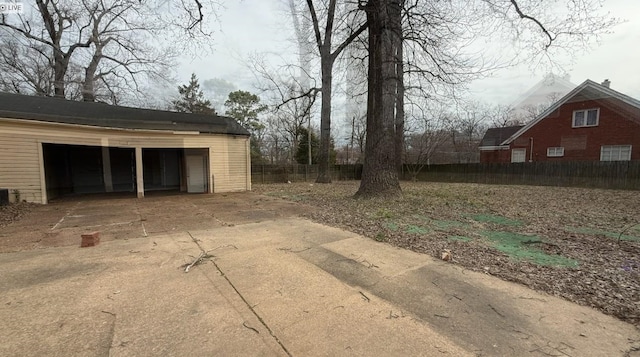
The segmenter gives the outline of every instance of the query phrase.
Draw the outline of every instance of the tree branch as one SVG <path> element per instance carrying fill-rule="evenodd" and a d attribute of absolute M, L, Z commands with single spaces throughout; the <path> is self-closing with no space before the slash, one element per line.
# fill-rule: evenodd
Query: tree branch
<path fill-rule="evenodd" d="M 354 32 L 338 46 L 332 55 L 332 59 L 335 60 L 339 54 L 361 34 L 368 28 L 368 22 L 366 22 L 363 24 Z"/>
<path fill-rule="evenodd" d="M 524 19 L 529 20 L 535 23 L 546 36 L 548 37 L 549 41 L 545 46 L 545 49 L 548 49 L 551 45 L 555 39 L 555 36 L 552 36 L 541 22 L 535 18 L 531 16 L 524 14 L 521 10 L 516 0 L 510 0 L 511 3 L 514 7 L 516 12 L 519 16 L 520 18 Z"/>
<path fill-rule="evenodd" d="M 312 20 L 313 27 L 317 45 L 320 52 L 323 44 L 319 27 L 319 21 L 312 0 L 306 0 L 309 9 Z"/>

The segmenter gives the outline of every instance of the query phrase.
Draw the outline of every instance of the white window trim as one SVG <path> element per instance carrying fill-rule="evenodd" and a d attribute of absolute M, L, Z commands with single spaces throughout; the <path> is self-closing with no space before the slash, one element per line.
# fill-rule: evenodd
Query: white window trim
<path fill-rule="evenodd" d="M 516 148 L 511 150 L 511 162 L 514 163 L 526 162 L 526 148 Z M 523 153 L 522 156 L 524 158 L 523 161 L 514 161 L 514 155 L 517 151 L 518 153 L 522 152 Z"/>
<path fill-rule="evenodd" d="M 547 150 L 547 157 L 563 157 L 564 155 L 564 147 L 548 147 Z"/>
<path fill-rule="evenodd" d="M 607 162 L 614 161 L 629 161 L 631 160 L 632 150 L 632 145 L 603 145 L 602 144 L 601 149 L 600 161 L 609 161 Z M 621 147 L 622 148 L 628 148 L 629 153 L 628 157 L 624 159 L 610 160 L 603 160 L 605 148 L 612 148 L 610 149 L 617 148 L 618 150 L 618 158 L 619 156 Z"/>
<path fill-rule="evenodd" d="M 578 110 L 573 111 L 572 120 L 572 128 L 594 127 L 598 126 L 599 124 L 599 120 L 600 108 L 588 108 L 590 109 Z M 593 125 L 587 125 L 588 112 L 593 110 L 596 110 L 596 123 Z M 575 121 L 576 115 L 579 112 L 584 112 L 584 120 L 585 124 L 583 125 L 575 125 Z"/>

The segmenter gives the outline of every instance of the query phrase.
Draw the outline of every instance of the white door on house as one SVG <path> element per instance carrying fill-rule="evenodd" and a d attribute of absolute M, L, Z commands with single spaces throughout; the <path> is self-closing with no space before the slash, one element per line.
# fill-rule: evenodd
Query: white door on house
<path fill-rule="evenodd" d="M 206 192 L 206 179 L 205 160 L 205 156 L 201 155 L 186 155 L 187 177 L 187 192 L 192 193 L 202 193 Z"/>
<path fill-rule="evenodd" d="M 514 163 L 525 162 L 526 160 L 526 150 L 525 148 L 521 148 L 519 149 L 512 149 L 511 154 L 511 162 Z"/>

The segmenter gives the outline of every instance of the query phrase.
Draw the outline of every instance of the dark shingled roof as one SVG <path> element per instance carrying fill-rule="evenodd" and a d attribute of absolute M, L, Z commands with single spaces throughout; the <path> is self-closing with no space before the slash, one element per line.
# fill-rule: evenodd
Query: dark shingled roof
<path fill-rule="evenodd" d="M 208 133 L 242 135 L 247 136 L 251 134 L 232 118 L 214 115 L 194 114 L 116 106 L 102 103 L 73 101 L 57 98 L 0 93 L 0 117 L 92 126 L 128 129 L 180 131 L 196 131 L 202 133 Z"/>
<path fill-rule="evenodd" d="M 520 126 L 516 126 L 493 128 L 489 128 L 486 132 L 482 140 L 480 145 L 481 147 L 488 146 L 498 146 L 506 140 L 523 127 L 521 124 Z"/>

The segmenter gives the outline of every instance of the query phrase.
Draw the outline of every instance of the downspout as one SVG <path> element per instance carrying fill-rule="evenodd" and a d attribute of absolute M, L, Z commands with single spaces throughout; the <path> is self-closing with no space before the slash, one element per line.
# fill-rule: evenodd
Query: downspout
<path fill-rule="evenodd" d="M 533 162 L 533 152 L 534 138 L 532 137 L 529 138 L 530 142 L 530 153 L 529 162 Z"/>

